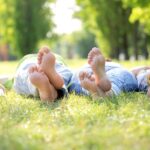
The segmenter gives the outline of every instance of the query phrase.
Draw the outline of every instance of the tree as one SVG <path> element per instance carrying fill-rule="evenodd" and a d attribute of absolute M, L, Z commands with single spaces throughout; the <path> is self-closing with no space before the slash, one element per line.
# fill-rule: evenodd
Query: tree
<path fill-rule="evenodd" d="M 128 7 L 132 8 L 132 14 L 131 12 L 130 17 L 129 19 L 131 23 L 137 23 L 135 24 L 139 23 L 140 25 L 140 34 L 141 36 L 140 35 L 141 41 L 140 39 L 140 44 L 139 46 L 146 59 L 148 59 L 148 50 L 147 45 L 148 47 L 148 41 L 150 38 L 150 1 L 148 0 L 143 0 L 145 1 L 139 0 L 122 0 L 124 4 L 124 7 Z M 137 30 L 136 33 L 137 35 Z M 137 44 L 137 41 L 136 42 Z"/>
<path fill-rule="evenodd" d="M 85 21 L 86 25 L 87 23 L 89 28 L 90 27 L 94 28 L 94 32 L 97 37 L 97 39 L 104 39 L 104 41 L 106 41 L 109 46 L 110 51 L 108 51 L 110 56 L 114 58 L 118 58 L 120 53 L 125 53 L 126 60 L 127 59 L 129 59 L 128 44 L 128 38 L 127 31 L 129 32 L 131 26 L 129 22 L 128 21 L 128 17 L 130 13 L 130 10 L 128 9 L 123 9 L 121 1 L 117 1 L 109 0 L 108 1 L 102 0 L 87 0 L 85 1 L 77 0 L 78 3 L 81 7 L 80 15 L 81 19 Z M 101 42 L 99 44 L 101 47 Z M 87 21 L 84 20 L 87 19 Z M 94 25 L 94 26 L 92 25 L 93 23 Z M 91 15 L 88 14 L 93 14 Z"/>
<path fill-rule="evenodd" d="M 13 23 L 14 23 L 12 15 L 14 10 L 13 7 L 13 1 L 9 0 L 0 0 L 0 51 L 1 59 L 3 60 L 7 60 L 8 58 L 8 50 L 11 45 L 10 43 L 13 43 Z"/>
<path fill-rule="evenodd" d="M 89 52 L 92 48 L 97 46 L 95 39 L 96 39 L 94 34 L 93 34 L 88 31 L 84 30 L 84 31 L 72 33 L 74 34 L 72 35 L 74 38 L 74 43 L 76 43 L 75 46 L 75 48 L 80 57 L 85 58 L 87 58 L 87 56 Z"/>
<path fill-rule="evenodd" d="M 108 46 L 104 48 L 106 49 L 107 48 L 108 55 L 113 58 L 117 58 L 118 59 L 120 54 L 122 53 L 125 55 L 125 59 L 129 59 L 130 54 L 132 54 L 133 44 L 134 43 L 135 50 L 134 51 L 138 56 L 139 46 L 137 43 L 137 39 L 139 41 L 138 42 L 142 39 L 141 35 L 142 31 L 140 27 L 139 28 L 139 23 L 133 22 L 135 23 L 131 23 L 129 20 L 130 14 L 131 16 L 132 8 L 130 7 L 124 7 L 124 2 L 123 4 L 122 0 L 118 1 L 114 0 L 87 0 L 81 1 L 83 0 L 77 0 L 77 3 L 80 7 L 81 8 L 79 13 L 78 14 L 79 17 L 83 20 L 83 24 L 96 35 L 98 43 L 102 48 L 103 51 L 103 42 L 105 46 L 106 45 Z M 140 34 L 135 34 L 137 33 L 134 31 L 136 31 Z"/>
<path fill-rule="evenodd" d="M 0 19 L 1 17 L 0 22 L 0 35 L 1 39 L 0 40 L 1 44 L 3 43 L 7 43 L 11 41 L 12 36 L 13 32 L 13 22 L 12 15 L 13 11 L 12 2 L 11 0 L 0 0 Z"/>
<path fill-rule="evenodd" d="M 53 26 L 52 19 L 51 21 L 52 14 L 50 10 L 49 3 L 49 1 L 47 0 L 24 0 L 26 1 L 18 0 L 14 0 L 14 6 L 15 10 L 14 15 L 14 28 L 15 32 L 14 37 L 16 42 L 15 44 L 15 48 L 19 53 L 19 55 L 24 55 L 35 51 L 36 49 L 37 44 L 41 39 L 45 38 L 47 33 L 50 32 Z"/>

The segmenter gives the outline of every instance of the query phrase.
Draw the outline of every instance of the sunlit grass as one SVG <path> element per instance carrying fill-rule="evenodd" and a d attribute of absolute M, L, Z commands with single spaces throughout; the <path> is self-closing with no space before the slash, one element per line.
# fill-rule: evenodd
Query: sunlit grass
<path fill-rule="evenodd" d="M 65 61 L 66 63 L 70 68 L 77 69 L 82 66 L 86 64 L 87 62 L 87 60 L 85 59 L 66 59 Z"/>
<path fill-rule="evenodd" d="M 8 62 L 10 61 L 6 61 L 4 62 L 0 62 L 0 74 L 11 74 L 15 72 L 17 66 L 19 61 L 14 61 Z M 145 65 L 150 66 L 150 61 L 115 61 L 115 60 L 113 61 L 119 63 L 123 66 L 130 69 L 131 68 L 138 66 L 143 66 Z M 65 59 L 65 63 L 71 68 L 73 69 L 77 69 L 87 63 L 87 60 L 85 59 Z"/>
<path fill-rule="evenodd" d="M 14 73 L 16 69 L 18 62 L 19 61 L 14 61 L 8 62 L 10 61 L 3 61 L 5 62 L 0 62 L 0 74 L 6 74 L 10 75 Z"/>
<path fill-rule="evenodd" d="M 125 67 L 130 69 L 131 68 L 138 66 L 150 66 L 150 60 L 144 60 L 140 61 L 141 60 L 137 61 L 120 61 L 119 63 L 123 65 Z"/>
<path fill-rule="evenodd" d="M 12 62 L 6 61 L 2 62 L 1 60 L 0 65 L 0 74 L 6 74 L 11 75 L 9 74 L 13 75 L 11 74 L 15 73 L 16 68 L 19 62 L 20 61 L 10 61 Z M 68 66 L 69 67 L 73 69 L 76 69 L 80 67 L 86 63 L 86 59 L 75 59 L 69 60 L 71 59 L 65 59 L 65 62 Z"/>
<path fill-rule="evenodd" d="M 11 150 L 22 150 L 28 149 L 32 150 L 37 149 L 42 150 L 53 149 L 60 150 L 81 149 L 86 150 L 97 149 L 95 150 L 104 149 L 124 149 L 122 150 L 131 149 L 143 149 L 148 150 L 150 147 L 149 143 L 150 133 L 150 101 L 146 96 L 139 94 L 120 95 L 119 97 L 112 99 L 107 99 L 94 101 L 90 98 L 81 96 L 76 96 L 72 93 L 68 99 L 67 98 L 52 104 L 42 104 L 39 100 L 31 98 L 27 98 L 17 95 L 13 92 L 8 92 L 6 97 L 0 98 L 0 122 L 1 120 L 0 129 L 0 149 Z"/>
<path fill-rule="evenodd" d="M 69 97 L 51 104 L 44 104 L 38 99 L 25 97 L 18 95 L 12 90 L 7 92 L 6 97 L 0 97 L 0 150 L 108 150 L 149 150 L 150 146 L 149 142 L 150 136 L 150 99 L 145 95 L 141 93 L 135 93 L 121 94 L 120 96 L 108 99 L 98 99 L 94 101 L 89 97 L 73 95 L 71 93 Z M 5 62 L 5 67 L 0 62 L 0 66 L 7 69 L 0 70 L 2 74 L 14 72 L 17 62 L 10 62 L 12 63 Z M 77 68 L 86 62 L 84 60 L 66 60 L 70 67 Z M 133 64 L 130 62 L 122 62 L 123 65 L 130 68 L 136 66 L 137 62 Z M 143 65 L 148 64 L 148 62 L 141 62 L 137 65 Z"/>

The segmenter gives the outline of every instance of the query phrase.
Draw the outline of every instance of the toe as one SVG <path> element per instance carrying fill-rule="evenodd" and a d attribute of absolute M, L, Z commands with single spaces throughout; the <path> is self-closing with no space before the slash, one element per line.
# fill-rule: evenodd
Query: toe
<path fill-rule="evenodd" d="M 94 75 L 91 75 L 89 79 L 92 81 L 95 81 L 95 79 Z"/>
<path fill-rule="evenodd" d="M 92 48 L 92 51 L 97 54 L 98 53 L 100 53 L 100 49 L 96 47 Z"/>
<path fill-rule="evenodd" d="M 80 80 L 84 80 L 86 78 L 87 74 L 85 71 L 83 71 L 79 73 L 79 78 Z"/>
<path fill-rule="evenodd" d="M 38 64 L 41 64 L 42 60 L 43 53 L 39 51 L 37 57 Z"/>
<path fill-rule="evenodd" d="M 36 66 L 34 66 L 34 71 L 38 72 L 38 67 Z"/>
<path fill-rule="evenodd" d="M 36 66 L 34 65 L 32 66 L 30 66 L 28 70 L 29 73 L 33 73 L 35 69 Z"/>
<path fill-rule="evenodd" d="M 38 51 L 41 53 L 48 53 L 50 50 L 48 46 L 44 46 Z"/>
<path fill-rule="evenodd" d="M 88 64 L 91 64 L 92 60 L 93 62 L 94 57 L 95 57 L 100 54 L 100 52 L 98 48 L 94 47 L 95 48 L 91 48 L 93 49 L 89 52 L 88 57 Z"/>
<path fill-rule="evenodd" d="M 49 53 L 50 49 L 46 46 L 42 47 L 39 51 L 37 56 L 37 60 L 38 64 L 41 64 L 42 62 L 43 55 Z"/>
<path fill-rule="evenodd" d="M 90 74 L 87 72 L 84 73 L 84 78 L 90 78 Z"/>
<path fill-rule="evenodd" d="M 79 79 L 82 80 L 84 79 L 84 72 L 83 71 L 79 73 Z"/>

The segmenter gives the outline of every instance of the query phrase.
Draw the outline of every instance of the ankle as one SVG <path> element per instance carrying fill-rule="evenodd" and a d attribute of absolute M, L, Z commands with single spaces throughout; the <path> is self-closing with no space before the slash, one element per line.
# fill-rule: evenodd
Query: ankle
<path fill-rule="evenodd" d="M 111 82 L 107 79 L 102 79 L 104 80 L 100 80 L 97 84 L 97 86 L 103 90 L 105 92 L 109 91 L 111 88 Z"/>
<path fill-rule="evenodd" d="M 49 76 L 48 76 L 50 81 L 56 89 L 59 89 L 63 87 L 64 83 L 64 81 L 62 77 L 61 77 L 55 70 L 53 74 L 49 74 Z"/>
<path fill-rule="evenodd" d="M 52 90 L 52 91 L 49 91 L 49 90 L 46 91 L 46 90 L 43 91 L 43 90 L 41 90 L 39 89 L 40 98 L 42 101 L 54 102 L 57 99 L 58 96 L 57 91 L 54 91 Z M 53 92 L 52 91 L 53 91 Z"/>

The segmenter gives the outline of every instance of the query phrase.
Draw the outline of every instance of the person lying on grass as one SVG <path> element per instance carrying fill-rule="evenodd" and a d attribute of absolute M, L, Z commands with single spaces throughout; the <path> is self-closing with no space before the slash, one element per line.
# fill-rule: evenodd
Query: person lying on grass
<path fill-rule="evenodd" d="M 88 65 L 83 66 L 79 71 L 75 72 L 71 71 L 62 61 L 59 61 L 58 56 L 51 52 L 48 47 L 42 47 L 39 51 L 37 55 L 29 55 L 24 57 L 19 66 L 16 73 L 14 80 L 14 88 L 17 93 L 26 95 L 39 96 L 42 101 L 47 101 L 52 102 L 59 98 L 63 97 L 69 92 L 74 92 L 77 94 L 87 95 L 91 95 L 95 98 L 96 97 L 102 97 L 116 95 L 120 94 L 121 92 L 144 91 L 149 91 L 148 86 L 148 80 L 149 76 L 148 71 L 149 67 L 143 67 L 135 69 L 129 71 L 123 68 L 119 64 L 112 62 L 105 62 L 105 59 L 98 48 L 94 48 L 89 52 L 88 57 Z"/>
<path fill-rule="evenodd" d="M 67 89 L 66 87 L 69 83 L 70 79 L 72 75 L 72 71 L 65 65 L 61 57 L 51 52 L 49 48 L 45 46 L 38 51 L 38 54 L 31 54 L 27 55 L 22 58 L 18 67 L 15 74 L 13 87 L 18 94 L 20 94 L 28 96 L 41 97 L 39 98 L 43 101 L 53 101 L 66 95 L 67 95 Z"/>
<path fill-rule="evenodd" d="M 138 91 L 146 92 L 149 97 L 150 95 L 150 86 L 149 88 L 150 82 L 150 67 L 148 66 L 142 67 L 138 67 L 134 68 L 130 71 L 124 68 L 120 65 L 116 63 L 110 62 L 106 62 L 104 57 L 98 48 L 94 48 L 89 52 L 88 57 L 88 64 L 91 65 L 84 68 L 86 69 L 82 68 L 79 72 L 79 75 L 81 87 L 82 87 L 87 90 L 88 95 L 91 94 L 96 98 L 101 97 L 105 97 L 109 96 L 118 95 L 122 92 L 140 92 Z"/>

